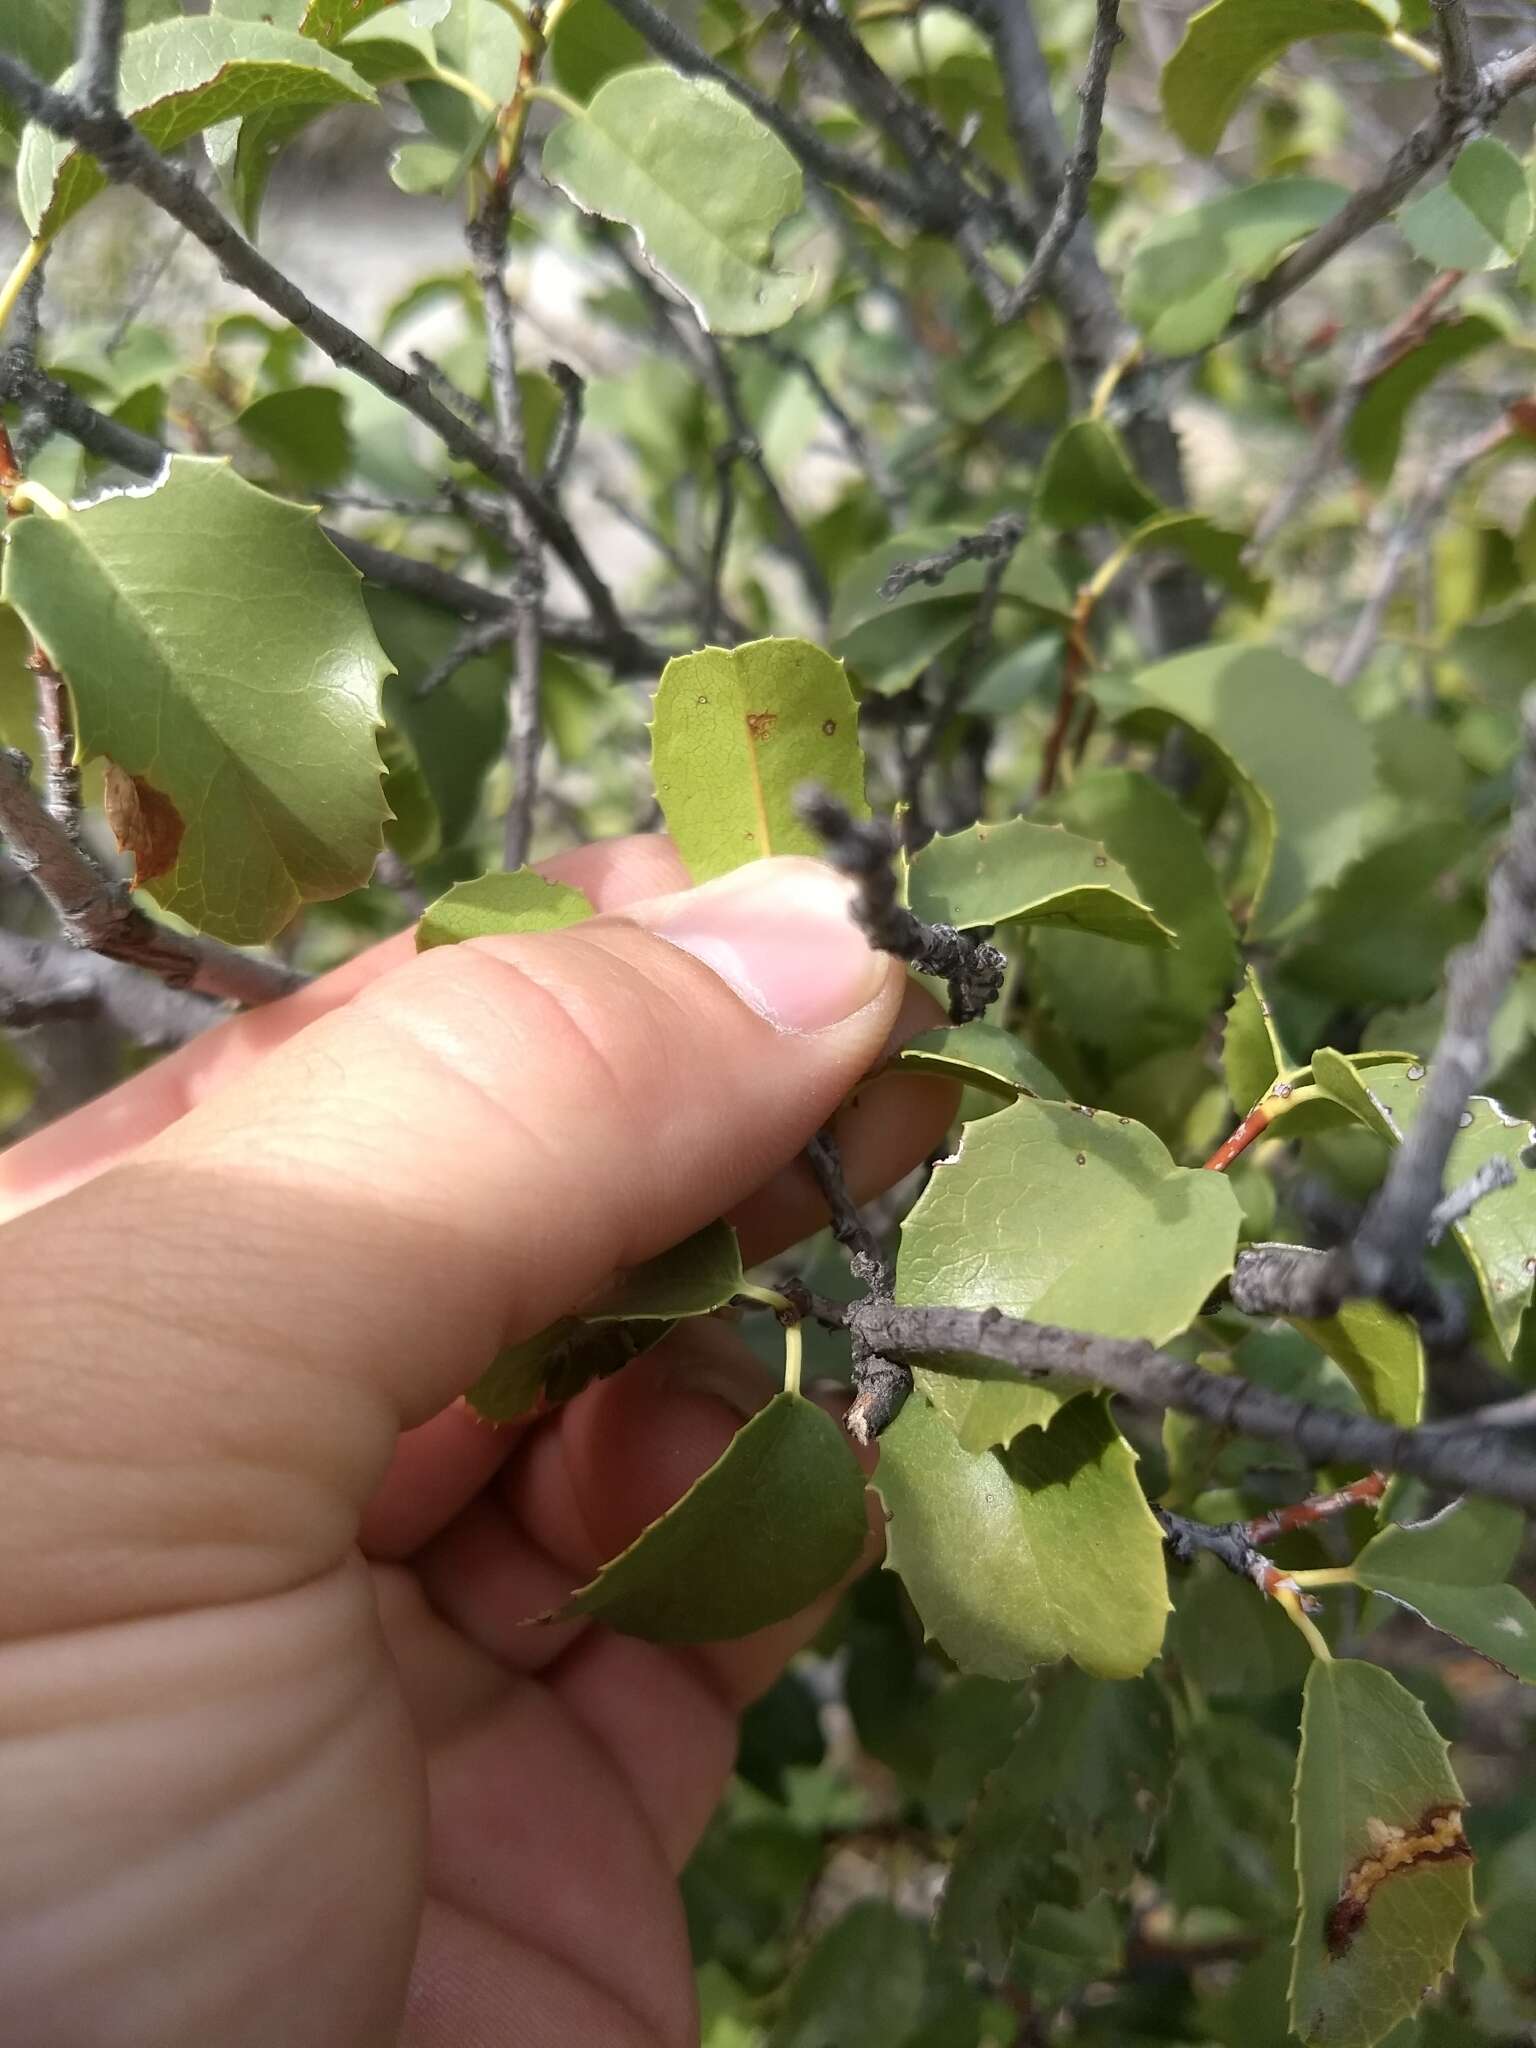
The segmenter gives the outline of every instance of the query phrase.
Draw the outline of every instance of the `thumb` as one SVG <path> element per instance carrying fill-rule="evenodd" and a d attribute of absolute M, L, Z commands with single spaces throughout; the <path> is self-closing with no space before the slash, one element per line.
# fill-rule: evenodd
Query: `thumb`
<path fill-rule="evenodd" d="M 849 885 L 815 862 L 782 859 L 551 936 L 482 940 L 426 952 L 297 1035 L 240 1080 L 97 1180 L 0 1231 L 9 1292 L 0 1361 L 0 1545 L 15 1565 L 0 1596 L 0 1636 L 258 1594 L 300 1582 L 343 1554 L 402 1429 L 421 1423 L 469 1386 L 498 1349 L 578 1307 L 618 1270 L 652 1256 L 739 1201 L 791 1158 L 881 1054 L 902 996 L 902 971 L 869 948 L 848 917 Z"/>

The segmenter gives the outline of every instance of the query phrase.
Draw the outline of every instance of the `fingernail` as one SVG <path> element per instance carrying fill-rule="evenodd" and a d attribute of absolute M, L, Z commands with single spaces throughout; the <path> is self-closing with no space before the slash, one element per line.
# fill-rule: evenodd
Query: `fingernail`
<path fill-rule="evenodd" d="M 679 896 L 625 914 L 711 968 L 743 1001 L 783 1030 L 815 1033 L 857 1013 L 881 992 L 890 970 L 886 957 L 873 951 L 849 916 L 853 885 L 818 862 L 801 858 L 778 858 L 748 866 Z"/>

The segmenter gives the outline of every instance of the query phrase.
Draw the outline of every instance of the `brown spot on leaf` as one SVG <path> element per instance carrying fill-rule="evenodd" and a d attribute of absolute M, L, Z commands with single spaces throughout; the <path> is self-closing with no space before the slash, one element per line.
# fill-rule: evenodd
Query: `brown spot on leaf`
<path fill-rule="evenodd" d="M 750 734 L 755 741 L 761 742 L 767 740 L 778 721 L 778 713 L 762 711 L 746 714 L 746 723 Z"/>
<path fill-rule="evenodd" d="M 186 826 L 173 801 L 141 777 L 130 775 L 110 759 L 105 765 L 104 806 L 106 818 L 121 849 L 132 854 L 135 862 L 134 885 L 138 887 L 170 871 L 175 865 Z"/>
<path fill-rule="evenodd" d="M 831 737 L 837 733 L 837 721 L 830 718 L 823 722 L 821 729 L 824 736 Z"/>
<path fill-rule="evenodd" d="M 1370 1849 L 1347 1874 L 1338 1899 L 1327 1916 L 1324 1933 L 1329 1953 L 1337 1959 L 1346 1953 L 1366 1921 L 1374 1894 L 1385 1881 L 1436 1864 L 1471 1862 L 1473 1858 L 1462 1825 L 1462 1809 L 1453 1805 L 1428 1809 L 1413 1826 L 1405 1827 L 1372 1818 L 1366 1823 Z"/>

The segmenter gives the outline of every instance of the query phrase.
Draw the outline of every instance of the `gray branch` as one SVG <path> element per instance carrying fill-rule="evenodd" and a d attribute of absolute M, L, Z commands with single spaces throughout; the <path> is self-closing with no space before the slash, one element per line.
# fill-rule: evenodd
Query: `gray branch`
<path fill-rule="evenodd" d="M 1003 320 L 1016 319 L 1037 302 L 1047 289 L 1066 248 L 1086 214 L 1093 181 L 1097 173 L 1104 107 L 1114 51 L 1123 38 L 1118 19 L 1119 0 L 1097 0 L 1096 21 L 1084 83 L 1078 94 L 1082 110 L 1076 143 L 1065 165 L 1051 216 L 1036 246 L 1025 276 L 1005 297 L 999 314 Z"/>
<path fill-rule="evenodd" d="M 1456 120 L 1476 115 L 1481 87 L 1465 0 L 1431 0 L 1440 52 L 1441 67 L 1437 90 L 1440 103 Z"/>
<path fill-rule="evenodd" d="M 219 1004 L 119 962 L 54 941 L 26 937 L 0 927 L 0 1024 L 13 1030 L 48 1024 L 63 1016 L 102 1015 L 131 1043 L 148 1049 L 168 1049 L 187 1042 L 226 1014 Z"/>
<path fill-rule="evenodd" d="M 1430 469 L 1413 500 L 1388 537 L 1371 592 L 1333 669 L 1334 681 L 1343 687 L 1353 683 L 1365 668 L 1380 639 L 1388 610 L 1407 566 L 1419 556 L 1446 503 L 1468 469 L 1510 437 L 1511 426 L 1505 418 L 1456 444 Z"/>
<path fill-rule="evenodd" d="M 1432 114 L 1407 137 L 1375 179 L 1360 187 L 1344 205 L 1247 294 L 1227 332 L 1232 334 L 1252 325 L 1320 271 L 1340 251 L 1388 216 L 1414 189 L 1427 172 L 1468 139 L 1472 130 L 1489 122 L 1512 98 L 1536 85 L 1536 50 L 1535 46 L 1519 55 L 1488 64 L 1477 75 L 1477 90 L 1470 100 L 1449 101 L 1442 93 Z"/>
<path fill-rule="evenodd" d="M 90 0 L 81 15 L 77 44 L 77 88 L 83 105 L 95 113 L 112 114 L 117 110 L 121 51 L 125 28 L 126 0 Z"/>
<path fill-rule="evenodd" d="M 293 992 L 305 979 L 293 969 L 205 938 L 184 936 L 154 923 L 132 903 L 125 890 L 105 876 L 48 810 L 30 785 L 26 756 L 0 748 L 0 838 L 14 863 L 51 905 L 66 939 L 73 945 L 149 971 L 175 987 L 252 1007 Z"/>
<path fill-rule="evenodd" d="M 867 1299 L 849 1306 L 835 1317 L 881 1355 L 928 1361 L 941 1357 L 987 1361 L 1030 1383 L 1053 1376 L 1108 1390 L 1144 1409 L 1192 1414 L 1226 1433 L 1293 1445 L 1312 1465 L 1361 1464 L 1375 1470 L 1406 1472 L 1448 1489 L 1475 1492 L 1536 1509 L 1536 1458 L 1495 1429 L 1436 1430 L 1400 1427 L 1357 1413 L 1294 1401 L 1235 1376 L 1211 1372 L 1143 1343 L 1107 1338 L 1012 1318 L 995 1309 L 904 1307 Z"/>

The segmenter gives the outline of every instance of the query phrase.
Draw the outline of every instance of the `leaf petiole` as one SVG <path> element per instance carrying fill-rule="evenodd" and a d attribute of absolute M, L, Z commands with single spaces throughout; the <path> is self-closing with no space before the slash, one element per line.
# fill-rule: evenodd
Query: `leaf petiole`
<path fill-rule="evenodd" d="M 1293 1624 L 1303 1635 L 1318 1660 L 1326 1663 L 1332 1661 L 1332 1652 L 1320 1631 L 1303 1609 L 1299 1594 L 1288 1588 L 1277 1588 L 1272 1596 Z M 1298 1579 L 1304 1575 L 1291 1575 Z"/>
<path fill-rule="evenodd" d="M 801 1383 L 803 1359 L 803 1327 L 799 1322 L 785 1326 L 785 1341 L 784 1392 L 798 1396 L 801 1391 Z"/>
<path fill-rule="evenodd" d="M 4 331 L 29 280 L 46 254 L 51 242 L 51 237 L 39 237 L 29 242 L 9 276 L 0 287 L 0 334 Z"/>
<path fill-rule="evenodd" d="M 1305 1588 L 1339 1585 L 1349 1585 L 1357 1583 L 1354 1566 L 1337 1567 L 1308 1569 L 1292 1571 L 1288 1575 L 1295 1585 Z"/>

